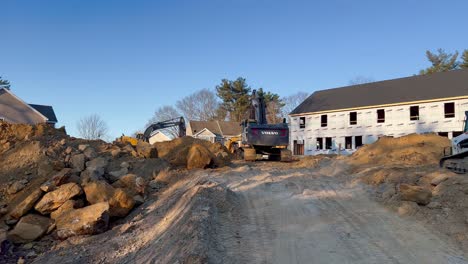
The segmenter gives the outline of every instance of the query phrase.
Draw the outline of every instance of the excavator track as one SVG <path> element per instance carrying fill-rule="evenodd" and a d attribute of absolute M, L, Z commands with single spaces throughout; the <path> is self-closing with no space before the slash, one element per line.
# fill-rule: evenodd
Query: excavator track
<path fill-rule="evenodd" d="M 468 152 L 464 152 L 462 153 L 461 153 L 445 157 L 440 160 L 440 164 L 439 164 L 441 168 L 445 168 L 449 170 L 458 174 L 464 174 L 468 173 Z"/>

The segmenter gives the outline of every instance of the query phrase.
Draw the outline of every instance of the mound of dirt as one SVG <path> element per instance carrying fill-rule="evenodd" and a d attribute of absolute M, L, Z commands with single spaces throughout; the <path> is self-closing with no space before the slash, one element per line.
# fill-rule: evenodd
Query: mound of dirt
<path fill-rule="evenodd" d="M 155 146 L 141 141 L 136 147 L 120 143 L 111 144 L 103 141 L 78 139 L 68 136 L 63 129 L 58 129 L 45 125 L 0 124 L 0 263 L 15 263 L 20 256 L 27 261 L 33 260 L 38 254 L 46 251 L 63 239 L 71 239 L 75 236 L 92 235 L 105 232 L 117 223 L 125 223 L 128 215 L 147 200 L 150 195 L 156 196 L 161 192 L 183 179 L 182 175 L 193 177 L 186 169 L 224 166 L 230 162 L 230 155 L 222 145 L 187 137 L 164 143 L 159 143 Z M 34 235 L 28 230 L 39 230 Z"/>
<path fill-rule="evenodd" d="M 158 157 L 167 160 L 172 166 L 192 169 L 193 168 L 220 167 L 227 165 L 231 161 L 231 156 L 227 149 L 221 143 L 213 143 L 203 140 L 190 137 L 181 137 L 183 138 L 178 138 L 171 141 L 155 143 L 154 145 L 157 150 Z M 197 156 L 193 154 L 197 152 Z"/>
<path fill-rule="evenodd" d="M 373 144 L 365 145 L 350 156 L 349 161 L 352 165 L 422 165 L 437 164 L 442 157 L 444 148 L 450 146 L 450 142 L 447 138 L 439 136 L 435 134 L 425 134 L 421 135 L 417 134 L 412 134 L 401 138 L 383 137 Z"/>

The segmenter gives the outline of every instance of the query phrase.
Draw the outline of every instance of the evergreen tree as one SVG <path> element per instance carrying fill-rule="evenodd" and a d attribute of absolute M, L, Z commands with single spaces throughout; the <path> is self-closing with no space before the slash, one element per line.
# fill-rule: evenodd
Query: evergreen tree
<path fill-rule="evenodd" d="M 0 89 L 3 88 L 8 89 L 9 91 L 10 87 L 10 82 L 7 80 L 2 79 L 1 75 L 0 77 Z"/>
<path fill-rule="evenodd" d="M 459 67 L 463 69 L 468 69 L 468 49 L 467 49 L 463 51 L 462 56 L 461 55 L 462 61 L 459 63 Z"/>
<path fill-rule="evenodd" d="M 458 51 L 457 51 L 453 54 L 447 53 L 442 49 L 438 49 L 436 54 L 430 51 L 426 51 L 426 55 L 432 66 L 420 71 L 421 76 L 422 75 L 426 74 L 430 74 L 438 72 L 444 72 L 456 69 L 458 68 L 458 64 L 457 60 L 458 56 Z"/>
<path fill-rule="evenodd" d="M 285 105 L 285 104 L 278 94 L 269 92 L 264 92 L 262 88 L 261 87 L 258 91 L 258 95 L 263 95 L 265 102 L 267 113 L 267 122 L 273 124 L 282 122 L 282 109 Z"/>
<path fill-rule="evenodd" d="M 239 77 L 234 81 L 232 81 L 225 79 L 222 80 L 221 84 L 216 86 L 217 95 L 222 101 L 221 105 L 222 109 L 226 112 L 230 120 L 239 122 L 246 118 L 250 104 L 250 100 L 249 95 L 251 88 L 247 84 L 244 78 Z"/>

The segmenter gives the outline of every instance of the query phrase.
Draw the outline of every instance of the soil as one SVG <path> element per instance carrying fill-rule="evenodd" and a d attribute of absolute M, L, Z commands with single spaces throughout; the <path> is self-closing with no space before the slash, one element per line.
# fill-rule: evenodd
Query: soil
<path fill-rule="evenodd" d="M 126 217 L 112 221 L 109 231 L 96 235 L 71 237 L 62 241 L 48 235 L 35 242 L 24 245 L 2 244 L 2 254 L 7 254 L 6 263 L 16 263 L 20 256 L 28 263 L 345 263 L 468 263 L 468 181 L 465 175 L 454 174 L 438 167 L 438 160 L 449 143 L 446 138 L 430 135 L 412 135 L 400 138 L 382 138 L 374 144 L 363 147 L 351 156 L 335 156 L 325 155 L 301 158 L 288 163 L 236 161 L 224 164 L 223 146 L 186 138 L 156 145 L 160 159 L 154 159 L 151 164 L 135 157 L 114 157 L 109 166 L 118 168 L 122 162 L 129 162 L 135 171 L 146 179 L 154 179 L 152 187 L 143 204 L 135 208 Z M 0 153 L 0 181 L 3 195 L 0 201 L 12 203 L 47 179 L 51 171 L 58 170 L 62 165 L 56 162 L 64 148 L 59 142 L 64 138 L 75 147 L 84 142 L 103 152 L 110 152 L 116 146 L 102 142 L 90 142 L 69 138 L 63 134 L 39 132 L 37 137 L 35 129 L 23 128 L 19 136 L 0 132 L 0 140 L 8 137 L 9 149 Z M 189 149 L 192 144 L 200 144 L 209 150 L 223 166 L 216 166 L 212 169 L 185 169 L 185 162 Z M 431 191 L 430 203 L 422 205 L 403 199 L 400 189 L 400 183 Z M 14 195 L 6 194 L 9 183 L 22 179 L 29 181 L 25 189 Z"/>

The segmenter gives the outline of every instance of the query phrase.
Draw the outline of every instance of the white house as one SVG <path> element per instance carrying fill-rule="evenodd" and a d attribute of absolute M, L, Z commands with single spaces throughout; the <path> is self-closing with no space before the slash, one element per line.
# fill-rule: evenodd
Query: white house
<path fill-rule="evenodd" d="M 291 148 L 295 155 L 311 155 L 323 153 L 350 153 L 364 144 L 374 143 L 380 136 L 389 136 L 398 137 L 414 133 L 427 133 L 434 132 L 446 137 L 451 138 L 462 133 L 465 117 L 465 111 L 468 111 L 468 69 L 464 69 L 428 75 L 423 75 L 325 90 L 315 92 L 290 113 L 290 132 Z"/>
<path fill-rule="evenodd" d="M 150 144 L 155 144 L 153 143 L 160 142 L 169 141 L 172 139 L 161 131 L 157 131 L 149 137 L 149 140 L 148 140 Z"/>
<path fill-rule="evenodd" d="M 222 145 L 228 139 L 233 137 L 238 136 L 242 133 L 242 128 L 239 122 L 223 121 L 189 121 L 186 131 L 187 136 L 191 136 L 197 138 L 209 141 L 213 143 L 216 142 L 220 142 Z"/>
<path fill-rule="evenodd" d="M 58 121 L 52 106 L 45 105 L 29 104 L 25 102 L 14 94 L 10 89 L 0 88 L 0 121 L 11 123 L 33 124 L 45 123 L 54 126 Z"/>

